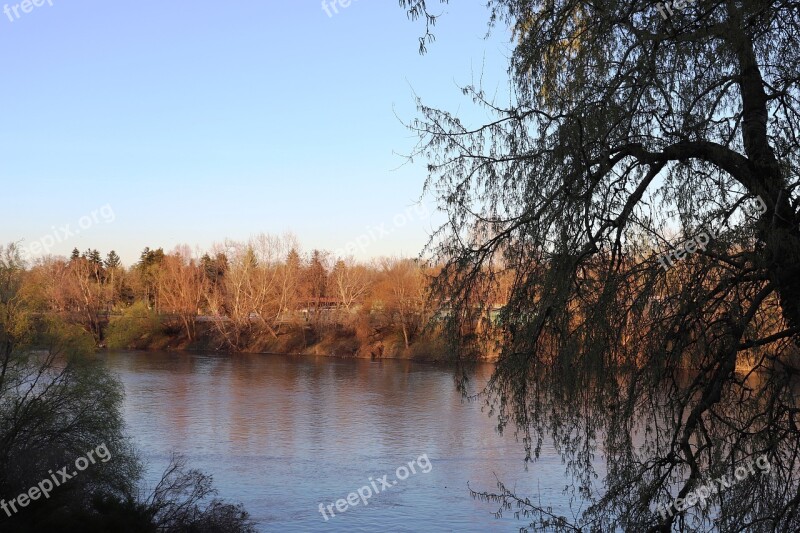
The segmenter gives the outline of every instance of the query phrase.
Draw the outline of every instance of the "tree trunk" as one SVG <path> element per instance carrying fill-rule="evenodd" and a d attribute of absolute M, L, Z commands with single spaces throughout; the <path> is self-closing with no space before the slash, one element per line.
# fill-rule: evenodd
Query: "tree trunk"
<path fill-rule="evenodd" d="M 752 194 L 760 196 L 766 205 L 766 210 L 762 215 L 758 225 L 758 236 L 765 246 L 765 258 L 773 282 L 777 289 L 784 318 L 791 328 L 800 327 L 800 229 L 790 202 L 786 178 L 770 144 L 767 130 L 768 112 L 767 106 L 768 98 L 764 89 L 764 81 L 757 63 L 752 40 L 741 31 L 732 37 L 740 69 L 740 83 L 742 102 L 742 139 L 751 169 L 752 180 L 744 184 Z M 737 8 L 729 4 L 729 13 L 732 20 L 741 23 L 741 16 Z"/>

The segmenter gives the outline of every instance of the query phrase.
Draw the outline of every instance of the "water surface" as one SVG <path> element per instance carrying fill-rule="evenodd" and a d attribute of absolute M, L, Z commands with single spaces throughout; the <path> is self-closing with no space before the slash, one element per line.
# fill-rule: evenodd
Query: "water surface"
<path fill-rule="evenodd" d="M 260 355 L 197 355 L 166 353 L 114 352 L 103 355 L 109 367 L 121 377 L 126 393 L 124 412 L 128 427 L 149 466 L 148 479 L 154 484 L 173 450 L 187 455 L 190 465 L 212 474 L 221 497 L 243 503 L 263 531 L 516 531 L 521 524 L 508 512 L 500 521 L 492 515 L 498 506 L 471 499 L 467 484 L 475 490 L 495 490 L 497 477 L 524 496 L 541 495 L 542 503 L 569 515 L 562 459 L 546 445 L 538 462 L 524 471 L 522 445 L 510 434 L 498 435 L 495 422 L 475 403 L 462 403 L 449 367 L 422 363 Z M 317 507 L 333 503 L 386 474 L 397 484 L 325 521 Z M 428 474 L 418 470 L 401 481 L 395 479 L 396 469 L 425 454 L 432 465 Z M 486 382 L 492 367 L 478 368 L 477 382 Z"/>

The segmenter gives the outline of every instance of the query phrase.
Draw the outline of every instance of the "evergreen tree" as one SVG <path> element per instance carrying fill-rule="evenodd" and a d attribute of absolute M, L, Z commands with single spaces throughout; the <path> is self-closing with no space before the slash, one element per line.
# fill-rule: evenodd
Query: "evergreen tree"
<path fill-rule="evenodd" d="M 92 250 L 87 250 L 86 257 L 89 262 L 96 266 L 101 266 L 103 262 L 101 258 L 101 255 L 98 250 L 94 249 L 90 249 Z"/>
<path fill-rule="evenodd" d="M 105 267 L 110 269 L 119 267 L 121 263 L 121 260 L 117 253 L 112 249 L 107 255 L 105 262 Z"/>

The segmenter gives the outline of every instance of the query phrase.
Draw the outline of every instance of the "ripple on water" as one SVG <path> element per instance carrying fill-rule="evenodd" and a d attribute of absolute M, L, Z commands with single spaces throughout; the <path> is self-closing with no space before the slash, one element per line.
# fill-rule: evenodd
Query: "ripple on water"
<path fill-rule="evenodd" d="M 173 450 L 187 455 L 190 465 L 212 474 L 223 498 L 244 503 L 263 531 L 463 531 L 515 531 L 521 523 L 507 517 L 499 521 L 491 516 L 497 507 L 470 499 L 467 487 L 492 491 L 496 486 L 495 474 L 526 497 L 542 492 L 557 512 L 568 514 L 567 497 L 561 492 L 565 483 L 561 461 L 548 446 L 543 449 L 540 461 L 526 473 L 523 467 L 523 449 L 510 434 L 499 436 L 495 431 L 496 422 L 480 411 L 480 405 L 462 403 L 447 367 L 401 361 L 371 361 L 256 355 L 195 355 L 162 353 L 112 352 L 105 357 L 110 368 L 119 374 L 126 390 L 124 412 L 128 427 L 150 465 L 147 478 L 154 484 Z M 433 465 L 429 474 L 420 472 L 368 500 L 325 522 L 318 510 L 319 503 L 330 504 L 387 473 L 393 480 L 396 468 L 418 457 L 425 453 Z M 478 380 L 487 379 L 491 367 L 479 368 Z"/>

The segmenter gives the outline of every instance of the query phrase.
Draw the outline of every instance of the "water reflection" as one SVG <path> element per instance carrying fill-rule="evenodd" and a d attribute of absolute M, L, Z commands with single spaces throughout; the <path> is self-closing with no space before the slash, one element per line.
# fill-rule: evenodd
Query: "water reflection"
<path fill-rule="evenodd" d="M 522 448 L 511 435 L 499 436 L 494 430 L 495 422 L 482 413 L 479 405 L 462 403 L 448 367 L 402 361 L 372 361 L 253 355 L 220 356 L 122 352 L 105 355 L 108 365 L 119 374 L 126 388 L 125 414 L 129 429 L 151 466 L 149 477 L 154 481 L 173 449 L 189 456 L 190 464 L 212 474 L 223 498 L 243 502 L 264 531 L 377 531 L 515 531 L 521 523 L 508 516 L 498 521 L 492 515 L 494 507 L 471 499 L 466 486 L 493 491 L 496 475 L 524 495 L 542 494 L 543 502 L 568 515 L 563 489 L 566 481 L 560 459 L 546 446 L 538 463 L 524 473 Z M 434 466 L 428 474 L 417 473 L 385 492 L 325 522 L 318 510 L 318 503 L 329 504 L 366 484 L 368 478 L 385 475 L 425 452 Z M 476 381 L 485 382 L 492 368 L 479 368 Z"/>

